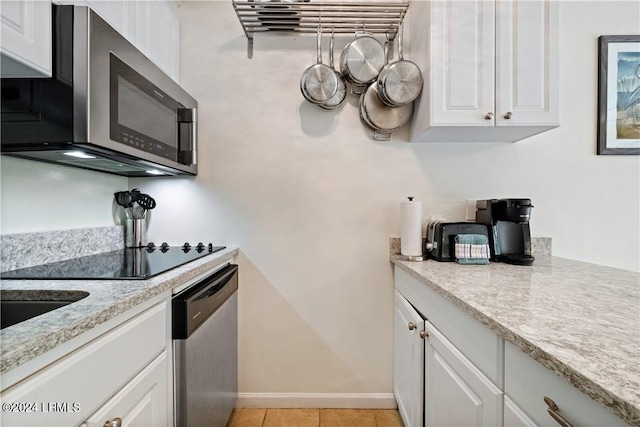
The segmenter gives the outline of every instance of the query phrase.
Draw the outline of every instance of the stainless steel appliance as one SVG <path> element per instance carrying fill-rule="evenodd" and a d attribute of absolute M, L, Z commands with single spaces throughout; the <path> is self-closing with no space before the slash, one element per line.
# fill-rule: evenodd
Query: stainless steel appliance
<path fill-rule="evenodd" d="M 2 79 L 1 150 L 2 154 L 128 176 L 197 174 L 197 101 L 184 90 L 114 29 L 87 7 L 53 5 L 53 77 L 43 79 Z"/>
<path fill-rule="evenodd" d="M 237 309 L 238 265 L 230 264 L 174 296 L 172 303 L 172 329 L 174 356 L 174 377 L 175 423 L 176 427 L 224 427 L 236 403 L 238 388 L 238 354 Z"/>
<path fill-rule="evenodd" d="M 489 242 L 492 260 L 518 265 L 532 265 L 534 261 L 531 249 L 530 221 L 532 205 L 531 199 L 499 199 L 477 200 L 476 205 L 476 222 L 488 225 L 490 230 L 489 237 Z"/>
<path fill-rule="evenodd" d="M 186 243 L 182 246 L 169 246 L 166 242 L 158 246 L 151 242 L 147 246 L 140 248 L 127 248 L 51 263 L 7 271 L 0 273 L 0 279 L 61 279 L 72 280 L 76 279 L 93 280 L 119 279 L 126 280 L 144 280 L 182 265 L 226 248 L 222 246 L 205 245 L 200 243 L 194 247 Z"/>
<path fill-rule="evenodd" d="M 425 252 L 429 257 L 438 261 L 455 261 L 454 251 L 455 247 L 454 237 L 459 234 L 467 234 L 482 235 L 488 238 L 488 230 L 487 225 L 470 222 L 458 222 L 432 221 L 427 225 L 427 229 L 425 243 Z"/>

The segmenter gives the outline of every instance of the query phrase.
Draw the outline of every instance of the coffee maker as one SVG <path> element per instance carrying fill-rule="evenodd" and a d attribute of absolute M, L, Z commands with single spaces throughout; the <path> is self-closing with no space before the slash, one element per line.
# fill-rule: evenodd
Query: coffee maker
<path fill-rule="evenodd" d="M 530 199 L 490 199 L 486 200 L 477 200 L 476 205 L 476 222 L 486 224 L 489 229 L 489 242 L 492 261 L 496 261 L 519 265 L 533 265 L 534 258 L 531 253 L 530 219 L 532 206 Z"/>

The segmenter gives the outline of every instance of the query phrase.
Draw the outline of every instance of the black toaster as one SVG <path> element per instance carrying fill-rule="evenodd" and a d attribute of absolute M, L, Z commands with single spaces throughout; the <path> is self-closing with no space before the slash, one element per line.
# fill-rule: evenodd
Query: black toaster
<path fill-rule="evenodd" d="M 488 225 L 471 222 L 455 222 L 433 221 L 427 225 L 425 248 L 425 252 L 429 257 L 438 261 L 455 261 L 455 244 L 454 240 L 456 235 L 461 234 L 474 234 L 483 235 L 488 238 Z"/>

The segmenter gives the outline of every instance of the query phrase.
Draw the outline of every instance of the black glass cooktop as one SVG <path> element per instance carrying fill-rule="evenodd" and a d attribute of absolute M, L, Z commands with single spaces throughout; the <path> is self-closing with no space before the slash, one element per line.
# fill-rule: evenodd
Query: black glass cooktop
<path fill-rule="evenodd" d="M 129 248 L 117 250 L 46 264 L 29 267 L 0 273 L 0 278 L 5 279 L 95 279 L 107 280 L 112 279 L 141 280 L 149 278 L 218 251 L 225 249 L 225 246 L 204 245 L 200 244 L 196 247 L 191 247 L 187 244 L 181 246 L 169 246 L 164 244 L 158 248 L 151 244 L 147 247 L 139 248 Z"/>

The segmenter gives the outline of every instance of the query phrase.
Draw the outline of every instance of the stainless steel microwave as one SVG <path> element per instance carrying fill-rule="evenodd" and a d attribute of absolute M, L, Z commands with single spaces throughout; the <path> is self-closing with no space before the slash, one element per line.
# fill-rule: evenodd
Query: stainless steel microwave
<path fill-rule="evenodd" d="M 13 78 L 1 80 L 1 154 L 129 176 L 172 175 L 197 175 L 197 101 L 114 29 L 89 8 L 80 6 L 63 6 L 53 5 L 53 76 L 49 78 Z"/>

